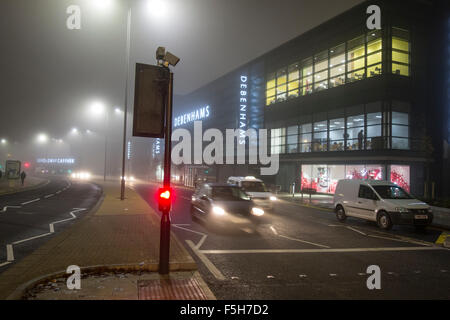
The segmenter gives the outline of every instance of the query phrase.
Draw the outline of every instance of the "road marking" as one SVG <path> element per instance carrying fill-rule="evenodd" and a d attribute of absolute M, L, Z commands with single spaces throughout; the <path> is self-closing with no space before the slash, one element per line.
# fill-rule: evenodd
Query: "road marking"
<path fill-rule="evenodd" d="M 223 281 L 226 279 L 222 273 L 217 268 L 206 256 L 203 252 L 196 248 L 195 244 L 190 240 L 186 240 L 186 242 L 192 250 L 203 263 L 207 268 L 214 276 L 217 280 Z"/>
<path fill-rule="evenodd" d="M 17 245 L 26 242 L 40 238 L 48 236 L 54 233 L 54 225 L 60 223 L 71 220 L 76 219 L 75 213 L 86 210 L 86 208 L 73 208 L 73 211 L 70 212 L 71 218 L 53 222 L 49 224 L 49 226 L 50 232 L 25 239 L 17 241 L 11 244 L 7 244 L 7 262 L 9 263 L 15 260 L 14 256 L 13 245 Z M 6 264 L 4 262 L 0 267 Z"/>
<path fill-rule="evenodd" d="M 44 196 L 45 199 L 46 197 L 46 199 L 54 196 L 54 194 L 52 194 Z"/>
<path fill-rule="evenodd" d="M 315 243 L 314 243 L 307 241 L 298 239 L 285 236 L 281 235 L 278 236 L 289 240 L 290 240 L 304 243 L 309 244 L 320 247 L 325 248 L 329 248 L 331 247 L 323 245 Z"/>
<path fill-rule="evenodd" d="M 331 278 L 332 277 L 337 277 L 337 274 L 329 274 Z"/>
<path fill-rule="evenodd" d="M 270 226 L 270 228 L 275 235 L 278 235 L 278 233 L 276 229 L 272 226 Z"/>
<path fill-rule="evenodd" d="M 40 200 L 40 198 L 38 198 L 27 202 L 21 203 L 22 206 L 32 203 L 36 202 Z"/>
<path fill-rule="evenodd" d="M 0 266 L 1 267 L 5 266 L 11 263 L 12 262 L 3 262 L 5 263 L 1 263 Z"/>
<path fill-rule="evenodd" d="M 299 277 L 302 278 L 307 278 L 307 275 L 305 274 L 300 274 Z"/>
<path fill-rule="evenodd" d="M 334 249 L 259 249 L 237 250 L 198 250 L 204 254 L 256 254 L 295 253 L 343 253 L 366 252 L 374 252 L 403 251 L 416 251 L 439 250 L 447 250 L 440 247 L 385 247 L 383 248 L 356 248 Z"/>
<path fill-rule="evenodd" d="M 187 227 L 191 225 L 189 224 L 172 224 L 175 226 L 179 226 L 184 227 L 182 226 Z"/>
<path fill-rule="evenodd" d="M 12 245 L 9 244 L 6 246 L 7 250 L 7 262 L 15 261 L 14 260 L 14 256 L 13 249 Z"/>
<path fill-rule="evenodd" d="M 206 239 L 207 237 L 207 235 L 204 235 L 198 243 L 197 242 L 196 248 L 199 249 L 200 249 L 200 248 Z"/>
<path fill-rule="evenodd" d="M 4 213 L 5 212 L 10 208 L 21 208 L 21 206 L 5 206 L 2 210 L 1 212 L 0 210 L 0 213 Z"/>
<path fill-rule="evenodd" d="M 232 276 L 231 279 L 232 280 L 239 280 L 239 277 Z"/>
<path fill-rule="evenodd" d="M 275 279 L 275 276 L 269 275 L 268 274 L 267 279 Z"/>
<path fill-rule="evenodd" d="M 366 236 L 367 236 L 367 234 L 361 231 L 356 229 L 349 226 L 346 227 L 346 228 L 353 231 L 363 235 Z"/>
<path fill-rule="evenodd" d="M 182 227 L 179 225 L 172 225 L 176 228 L 190 232 L 203 236 L 206 235 L 206 234 L 199 232 L 189 229 Z"/>
<path fill-rule="evenodd" d="M 358 276 L 365 276 L 367 274 L 365 273 L 358 273 Z"/>

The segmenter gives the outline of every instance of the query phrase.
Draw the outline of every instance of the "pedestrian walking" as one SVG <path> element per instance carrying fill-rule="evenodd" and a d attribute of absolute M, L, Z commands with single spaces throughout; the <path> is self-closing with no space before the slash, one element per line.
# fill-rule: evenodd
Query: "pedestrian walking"
<path fill-rule="evenodd" d="M 22 171 L 21 175 L 20 175 L 22 186 L 24 186 L 24 182 L 26 178 L 26 174 L 25 171 Z"/>

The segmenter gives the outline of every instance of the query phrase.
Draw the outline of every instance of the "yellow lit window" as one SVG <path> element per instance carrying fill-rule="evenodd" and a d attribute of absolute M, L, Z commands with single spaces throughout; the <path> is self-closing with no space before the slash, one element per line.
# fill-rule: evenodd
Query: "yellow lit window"
<path fill-rule="evenodd" d="M 286 74 L 282 74 L 278 76 L 277 79 L 277 87 L 281 85 L 284 85 L 287 81 L 287 79 Z"/>
<path fill-rule="evenodd" d="M 289 83 L 288 86 L 288 91 L 295 90 L 293 89 L 298 89 L 299 87 L 299 82 L 297 81 L 293 81 Z"/>
<path fill-rule="evenodd" d="M 274 96 L 276 95 L 276 91 L 275 88 L 271 88 L 273 89 L 268 89 L 266 93 L 266 96 L 269 97 Z"/>
<path fill-rule="evenodd" d="M 404 64 L 409 64 L 409 54 L 395 51 L 393 51 L 392 54 L 392 60 L 397 62 L 406 63 Z"/>
<path fill-rule="evenodd" d="M 383 40 L 379 39 L 378 40 L 368 43 L 367 49 L 367 53 L 370 54 L 374 52 L 379 51 L 382 49 L 382 41 Z"/>
<path fill-rule="evenodd" d="M 275 99 L 277 99 L 273 96 L 274 97 L 268 97 L 266 101 L 266 104 L 267 106 L 272 104 L 275 103 Z"/>
<path fill-rule="evenodd" d="M 395 49 L 404 51 L 408 52 L 410 51 L 409 46 L 409 41 L 408 41 L 404 39 L 396 38 L 394 37 L 392 40 L 392 48 Z"/>
<path fill-rule="evenodd" d="M 295 70 L 291 70 L 289 74 L 289 81 L 298 80 L 299 78 L 299 70 L 297 69 Z"/>
<path fill-rule="evenodd" d="M 383 65 L 379 64 L 367 68 L 367 77 L 373 77 L 381 74 L 382 72 L 382 66 Z"/>
<path fill-rule="evenodd" d="M 282 94 L 286 92 L 287 90 L 287 85 L 285 84 L 283 85 L 278 85 L 277 88 L 277 94 Z"/>
<path fill-rule="evenodd" d="M 403 65 L 395 63 L 392 63 L 392 72 L 397 75 L 408 76 L 409 76 L 409 66 L 407 65 Z"/>
<path fill-rule="evenodd" d="M 367 65 L 369 66 L 375 64 L 381 63 L 382 57 L 382 53 L 380 52 L 368 56 L 367 59 Z"/>
<path fill-rule="evenodd" d="M 365 67 L 365 58 L 360 58 L 360 59 L 350 62 L 347 65 L 348 71 L 352 71 L 360 69 Z"/>
<path fill-rule="evenodd" d="M 364 45 L 357 48 L 350 50 L 349 49 L 348 56 L 348 60 L 351 60 L 356 59 L 362 57 L 364 57 L 365 53 L 365 49 Z"/>

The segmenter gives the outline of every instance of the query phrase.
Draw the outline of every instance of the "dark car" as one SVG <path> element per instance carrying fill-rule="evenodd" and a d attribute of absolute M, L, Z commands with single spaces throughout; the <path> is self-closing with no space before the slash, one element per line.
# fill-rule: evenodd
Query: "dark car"
<path fill-rule="evenodd" d="M 192 197 L 191 206 L 191 212 L 192 216 L 210 223 L 220 224 L 224 226 L 247 225 L 257 223 L 264 214 L 264 210 L 257 207 L 247 194 L 243 191 L 239 187 L 227 184 L 220 184 L 213 183 L 206 184 L 196 190 Z"/>

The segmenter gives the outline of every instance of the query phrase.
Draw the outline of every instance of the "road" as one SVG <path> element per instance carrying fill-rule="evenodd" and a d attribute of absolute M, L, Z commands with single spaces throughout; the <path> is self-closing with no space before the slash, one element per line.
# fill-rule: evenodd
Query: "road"
<path fill-rule="evenodd" d="M 0 273 L 36 249 L 44 243 L 53 235 L 70 226 L 76 220 L 95 205 L 101 195 L 101 188 L 93 184 L 87 183 L 73 182 L 60 177 L 49 177 L 50 181 L 46 186 L 33 190 L 8 195 L 0 196 Z"/>
<path fill-rule="evenodd" d="M 332 212 L 279 200 L 273 213 L 266 214 L 264 223 L 258 226 L 255 233 L 248 230 L 222 231 L 191 219 L 189 210 L 192 191 L 184 188 L 175 188 L 176 198 L 171 215 L 172 219 L 172 229 L 197 261 L 201 274 L 218 299 L 442 299 L 450 299 L 450 251 L 434 244 L 442 231 L 432 228 L 423 233 L 418 233 L 411 227 L 396 226 L 390 232 L 380 231 L 374 223 L 349 218 L 345 224 L 338 223 Z M 372 265 L 380 266 L 381 273 L 381 290 L 369 290 L 366 283 L 369 276 L 366 269 Z M 134 187 L 150 205 L 157 211 L 153 195 L 158 188 L 154 184 L 139 184 Z"/>

